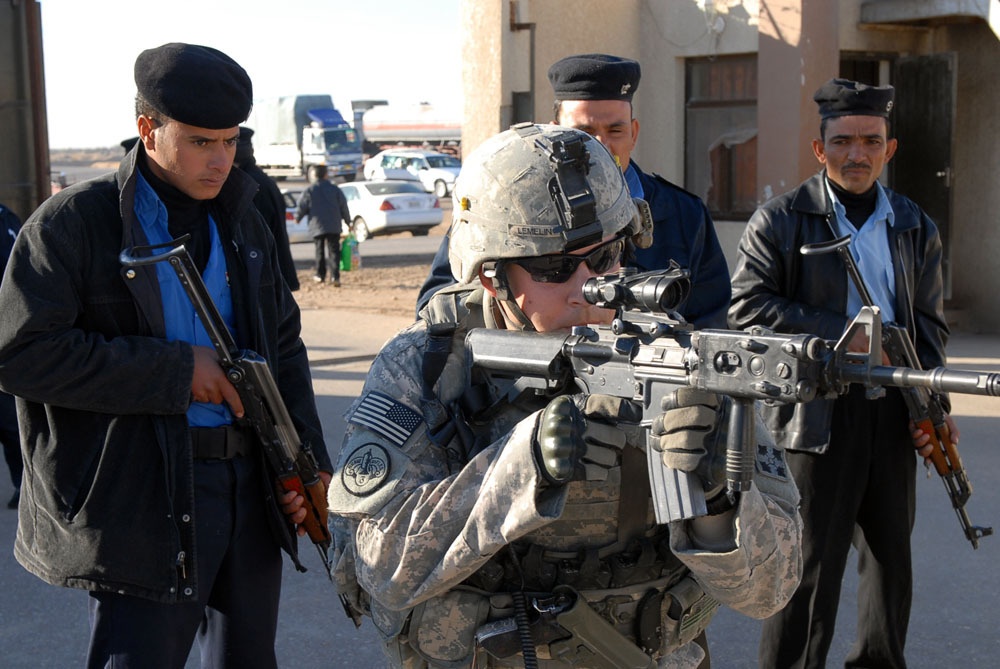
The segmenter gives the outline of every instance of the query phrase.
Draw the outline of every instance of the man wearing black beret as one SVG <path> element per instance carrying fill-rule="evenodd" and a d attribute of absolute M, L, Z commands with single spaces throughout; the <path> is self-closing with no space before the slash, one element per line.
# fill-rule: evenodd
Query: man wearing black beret
<path fill-rule="evenodd" d="M 209 47 L 174 43 L 143 51 L 135 62 L 137 141 L 114 173 L 68 187 L 45 202 L 25 223 L 12 252 L 8 275 L 0 290 L 0 387 L 16 395 L 26 467 L 14 553 L 24 568 L 52 584 L 89 590 L 91 634 L 87 667 L 183 667 L 198 635 L 203 667 L 275 667 L 274 645 L 284 548 L 299 565 L 295 537 L 306 514 L 299 493 L 277 493 L 255 436 L 239 423 L 245 410 L 175 273 L 166 265 L 123 268 L 118 256 L 134 246 L 169 242 L 183 235 L 207 287 L 239 346 L 252 349 L 267 360 L 299 436 L 315 455 L 325 484 L 331 468 L 316 410 L 297 306 L 281 276 L 273 240 L 252 201 L 257 184 L 232 166 L 240 129 L 253 103 L 248 73 L 227 55 Z"/>
<path fill-rule="evenodd" d="M 585 54 L 566 57 L 551 65 L 548 75 L 555 94 L 554 120 L 556 124 L 580 129 L 594 136 L 616 156 L 622 168 L 632 196 L 646 200 L 650 207 L 654 224 L 652 245 L 644 249 L 634 249 L 629 263 L 643 271 L 666 268 L 673 259 L 691 272 L 692 293 L 680 310 L 681 314 L 698 328 L 724 327 L 731 289 L 728 268 L 709 211 L 699 198 L 657 175 L 644 173 L 630 157 L 638 139 L 639 123 L 633 114 L 632 99 L 639 86 L 641 71 L 638 61 L 605 54 Z M 445 243 L 439 251 L 418 299 L 418 312 L 436 290 L 452 282 Z"/>
<path fill-rule="evenodd" d="M 906 329 L 924 368 L 944 365 L 948 331 L 943 310 L 942 244 L 935 224 L 913 201 L 880 185 L 878 179 L 898 146 L 889 133 L 894 93 L 892 86 L 877 87 L 835 78 L 822 86 L 814 96 L 821 117 L 819 137 L 811 145 L 823 170 L 794 189 L 762 205 L 751 218 L 740 243 L 728 324 L 737 329 L 759 324 L 785 333 L 809 333 L 836 341 L 863 304 L 838 254 L 802 255 L 800 246 L 850 236 L 852 256 L 883 319 Z M 802 583 L 789 604 L 763 625 L 759 656 L 760 667 L 824 667 L 833 636 L 844 569 L 852 541 L 857 550 L 860 577 L 857 639 L 844 663 L 849 667 L 906 667 L 904 651 L 912 594 L 910 535 L 914 523 L 916 456 L 930 455 L 926 434 L 910 431 L 908 411 L 899 389 L 887 389 L 884 399 L 868 400 L 862 387 L 855 385 L 837 399 L 763 408 L 763 417 L 782 447 L 802 496 L 801 511 L 804 523 Z M 851 340 L 850 351 L 867 352 L 868 341 L 861 331 Z M 959 433 L 948 416 L 955 441 Z"/>

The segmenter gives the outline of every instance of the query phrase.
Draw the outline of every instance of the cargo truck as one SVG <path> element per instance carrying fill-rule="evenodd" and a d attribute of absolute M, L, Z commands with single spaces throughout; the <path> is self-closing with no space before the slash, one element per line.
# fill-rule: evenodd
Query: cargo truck
<path fill-rule="evenodd" d="M 266 173 L 277 179 L 311 177 L 315 166 L 326 164 L 329 178 L 340 177 L 345 181 L 353 181 L 362 165 L 362 148 L 357 133 L 334 106 L 330 95 L 293 95 L 255 101 L 251 115 L 245 124 L 255 131 L 253 142 L 256 162 Z"/>

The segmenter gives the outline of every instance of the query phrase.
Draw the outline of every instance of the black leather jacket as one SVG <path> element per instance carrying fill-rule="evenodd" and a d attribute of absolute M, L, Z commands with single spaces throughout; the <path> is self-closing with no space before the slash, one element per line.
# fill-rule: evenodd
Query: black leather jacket
<path fill-rule="evenodd" d="M 753 214 L 741 239 L 736 269 L 732 279 L 733 297 L 728 316 L 730 327 L 738 329 L 761 324 L 781 333 L 811 333 L 833 341 L 839 338 L 849 322 L 846 314 L 848 275 L 837 254 L 803 256 L 798 250 L 805 244 L 835 240 L 833 207 L 824 184 L 825 172 L 812 177 L 793 190 L 766 203 Z M 936 225 L 913 201 L 890 190 L 885 190 L 896 220 L 888 232 L 896 282 L 895 323 L 906 328 L 915 345 L 920 362 L 925 368 L 944 365 L 948 330 L 943 310 L 942 247 Z M 828 446 L 832 400 L 818 400 L 810 403 L 767 408 L 764 415 L 777 441 L 787 449 L 824 452 Z"/>
<path fill-rule="evenodd" d="M 166 602 L 197 597 L 196 569 L 178 569 L 182 551 L 187 565 L 195 564 L 193 465 L 186 414 L 191 396 L 193 353 L 189 343 L 167 340 L 155 266 L 125 269 L 118 260 L 122 249 L 147 242 L 133 211 L 139 145 L 123 159 L 118 171 L 68 188 L 46 201 L 24 225 L 16 243 L 0 296 L 0 387 L 17 396 L 25 463 L 15 554 L 22 566 L 51 584 L 94 590 L 111 590 Z M 280 274 L 272 238 L 251 202 L 255 188 L 251 179 L 234 168 L 212 208 L 225 253 L 237 323 L 238 343 L 267 359 L 301 438 L 312 446 L 323 470 L 331 470 L 315 405 L 306 351 L 300 337 L 300 313 Z M 294 554 L 294 540 L 285 533 L 284 548 Z M 271 486 L 262 485 L 261 495 L 274 495 Z"/>

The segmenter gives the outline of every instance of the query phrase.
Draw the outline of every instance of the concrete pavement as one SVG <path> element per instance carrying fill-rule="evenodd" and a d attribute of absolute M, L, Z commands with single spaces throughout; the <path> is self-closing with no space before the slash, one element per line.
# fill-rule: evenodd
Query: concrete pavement
<path fill-rule="evenodd" d="M 976 552 L 963 537 L 943 487 L 935 475 L 918 483 L 918 514 L 913 537 L 915 560 L 915 587 L 907 654 L 911 668 L 964 667 L 992 667 L 1000 655 L 995 612 L 1000 610 L 1000 537 L 985 537 Z M 16 512 L 0 511 L 0 596 L 0 666 L 16 669 L 82 666 L 87 642 L 86 593 L 48 586 L 23 570 L 10 554 L 16 527 Z M 299 574 L 286 565 L 278 646 L 279 666 L 300 669 L 338 668 L 367 669 L 383 666 L 371 620 L 356 630 L 343 613 L 315 552 L 307 544 L 302 550 L 309 573 Z M 343 415 L 361 389 L 371 359 L 388 338 L 412 321 L 407 317 L 371 315 L 332 309 L 303 311 L 303 337 L 309 348 L 317 401 L 330 453 L 336 458 L 344 428 Z M 976 489 L 967 509 L 974 524 L 1000 526 L 1000 449 L 996 448 L 1000 424 L 1000 399 L 955 395 L 953 412 L 960 427 L 962 459 Z M 756 646 L 760 623 L 724 609 L 708 628 L 715 668 L 756 668 Z M 1000 372 L 1000 337 L 957 333 L 949 345 L 949 366 Z M 836 638 L 830 656 L 830 666 L 840 665 L 854 635 L 857 578 L 851 561 L 846 575 Z M 1 476 L 0 501 L 12 494 L 8 480 Z M 196 650 L 187 666 L 198 667 Z"/>

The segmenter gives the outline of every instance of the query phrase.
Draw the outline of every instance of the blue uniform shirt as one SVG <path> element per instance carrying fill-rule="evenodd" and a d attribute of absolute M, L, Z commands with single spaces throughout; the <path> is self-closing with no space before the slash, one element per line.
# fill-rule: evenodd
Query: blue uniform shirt
<path fill-rule="evenodd" d="M 213 347 L 212 343 L 191 302 L 174 270 L 166 263 L 158 263 L 156 267 L 161 293 L 167 340 L 172 341 L 186 341 L 194 345 Z M 209 220 L 211 247 L 209 260 L 202 276 L 210 294 L 231 333 L 234 329 L 234 312 L 229 288 L 224 254 L 215 223 L 210 216 Z M 168 218 L 166 208 L 141 173 L 137 173 L 137 183 L 134 210 L 150 244 L 159 244 L 168 242 L 172 239 L 168 229 Z M 215 427 L 232 424 L 233 417 L 227 405 L 192 402 L 187 412 L 189 424 L 194 427 Z M 169 249 L 161 249 L 159 253 L 165 253 Z"/>
<path fill-rule="evenodd" d="M 851 236 L 850 250 L 873 301 L 881 309 L 883 322 L 895 322 L 895 279 L 893 263 L 888 241 L 888 228 L 894 224 L 894 213 L 880 184 L 876 181 L 877 197 L 875 210 L 860 228 L 856 228 L 846 217 L 846 209 L 837 198 L 829 183 L 825 181 L 825 185 L 834 207 L 836 228 L 838 236 Z M 848 280 L 847 315 L 852 318 L 857 315 L 863 305 L 860 295 L 853 282 Z"/>

